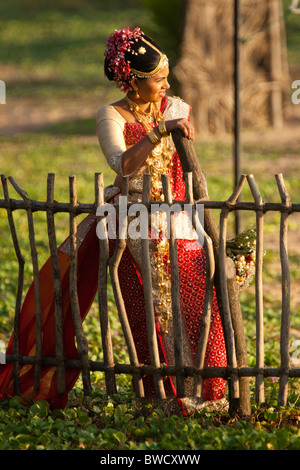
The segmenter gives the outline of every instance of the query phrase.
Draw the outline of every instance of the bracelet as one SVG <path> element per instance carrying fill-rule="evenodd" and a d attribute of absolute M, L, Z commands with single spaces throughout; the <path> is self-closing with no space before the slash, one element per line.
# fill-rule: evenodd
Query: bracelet
<path fill-rule="evenodd" d="M 165 121 L 160 121 L 158 125 L 158 129 L 160 134 L 162 135 L 160 136 L 168 136 L 168 130 L 167 132 Z"/>
<path fill-rule="evenodd" d="M 160 139 L 159 138 L 153 130 L 151 131 L 147 134 L 148 139 L 149 138 L 151 142 L 151 143 L 155 145 L 155 146 L 160 143 Z"/>

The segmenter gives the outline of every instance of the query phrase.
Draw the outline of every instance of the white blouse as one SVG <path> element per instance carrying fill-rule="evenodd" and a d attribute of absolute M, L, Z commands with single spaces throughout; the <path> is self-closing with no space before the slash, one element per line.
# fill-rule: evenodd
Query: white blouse
<path fill-rule="evenodd" d="M 123 132 L 126 121 L 122 115 L 111 105 L 107 105 L 100 108 L 97 113 L 97 133 L 99 142 L 104 155 L 111 168 L 118 174 L 122 176 L 122 155 L 125 150 L 126 152 L 126 146 Z"/>

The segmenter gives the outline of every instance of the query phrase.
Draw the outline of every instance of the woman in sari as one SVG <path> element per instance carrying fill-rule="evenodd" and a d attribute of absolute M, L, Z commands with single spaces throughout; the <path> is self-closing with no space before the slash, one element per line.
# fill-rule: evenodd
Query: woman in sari
<path fill-rule="evenodd" d="M 168 174 L 174 200 L 185 200 L 185 188 L 181 166 L 170 132 L 175 129 L 181 130 L 186 137 L 193 140 L 194 131 L 189 119 L 189 106 L 179 98 L 167 96 L 169 67 L 167 57 L 157 44 L 139 29 L 124 28 L 116 31 L 106 40 L 105 63 L 105 74 L 126 96 L 113 104 L 101 107 L 97 114 L 97 132 L 100 145 L 109 165 L 116 173 L 115 183 L 105 189 L 105 201 L 118 204 L 123 176 L 129 176 L 129 202 L 142 202 L 143 174 L 151 174 L 151 200 L 163 200 L 161 174 Z M 190 365 L 195 363 L 200 333 L 202 315 L 204 306 L 206 261 L 204 249 L 196 239 L 182 239 L 176 239 L 178 252 L 180 300 L 183 330 L 183 347 L 185 363 Z M 165 237 L 157 236 L 151 237 L 151 230 L 155 232 L 159 224 L 157 217 L 149 230 L 149 246 L 152 271 L 152 291 L 160 358 L 162 363 L 175 364 L 170 286 L 168 243 Z M 129 237 L 118 269 L 120 285 L 139 361 L 143 364 L 150 364 L 142 276 L 141 240 Z M 82 320 L 86 317 L 97 290 L 97 261 L 98 245 L 95 216 L 88 216 L 79 227 L 80 241 L 78 251 L 78 294 Z M 79 374 L 79 370 L 67 369 L 65 394 L 56 394 L 56 367 L 43 367 L 39 393 L 33 395 L 33 366 L 27 365 L 21 368 L 20 382 L 22 396 L 48 400 L 53 408 L 66 406 L 68 393 L 75 383 Z M 50 356 L 55 354 L 54 331 L 54 292 L 50 285 L 51 267 L 49 259 L 40 272 L 43 324 L 43 355 Z M 66 357 L 77 358 L 75 345 L 68 283 L 69 265 L 69 249 L 67 240 L 58 249 L 62 277 L 64 324 L 64 345 Z M 205 360 L 205 366 L 226 366 L 226 354 L 222 325 L 214 291 L 210 328 Z M 192 380 L 185 379 L 186 398 L 177 400 L 184 415 L 204 402 L 224 403 L 226 382 L 219 378 L 210 378 L 203 381 L 203 400 L 192 400 Z M 33 355 L 35 350 L 34 327 L 34 290 L 32 285 L 24 302 L 21 314 L 20 337 L 20 354 Z M 12 365 L 0 366 L 0 395 L 4 398 L 13 394 L 13 382 Z M 169 377 L 164 380 L 167 397 L 177 396 L 174 378 Z M 152 377 L 147 377 L 143 379 L 146 398 L 155 396 Z M 109 240 L 110 252 L 112 257 L 116 240 Z M 11 339 L 7 352 L 13 351 Z"/>

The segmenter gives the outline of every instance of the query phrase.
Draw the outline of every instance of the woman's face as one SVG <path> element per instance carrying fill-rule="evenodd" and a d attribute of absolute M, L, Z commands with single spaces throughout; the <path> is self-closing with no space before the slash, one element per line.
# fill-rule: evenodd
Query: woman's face
<path fill-rule="evenodd" d="M 138 94 L 139 94 L 141 100 L 146 103 L 153 102 L 160 102 L 163 97 L 165 96 L 166 90 L 170 88 L 170 86 L 168 82 L 169 68 L 164 67 L 154 76 L 149 78 L 141 79 L 137 79 Z"/>

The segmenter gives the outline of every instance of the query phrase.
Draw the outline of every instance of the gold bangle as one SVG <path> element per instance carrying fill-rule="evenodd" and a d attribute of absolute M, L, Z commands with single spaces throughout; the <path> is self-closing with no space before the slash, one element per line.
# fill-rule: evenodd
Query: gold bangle
<path fill-rule="evenodd" d="M 160 134 L 162 135 L 160 136 L 168 136 L 168 130 L 167 132 L 165 121 L 160 121 L 158 125 L 158 129 Z"/>
<path fill-rule="evenodd" d="M 151 143 L 155 145 L 155 146 L 160 143 L 160 139 L 159 138 L 153 130 L 151 131 L 147 134 L 148 139 L 149 138 L 151 142 Z"/>

